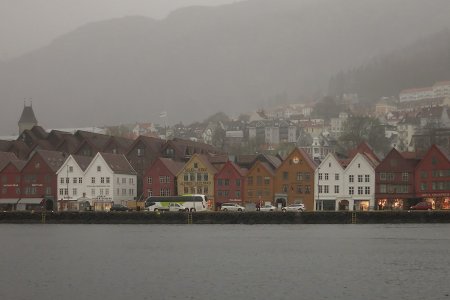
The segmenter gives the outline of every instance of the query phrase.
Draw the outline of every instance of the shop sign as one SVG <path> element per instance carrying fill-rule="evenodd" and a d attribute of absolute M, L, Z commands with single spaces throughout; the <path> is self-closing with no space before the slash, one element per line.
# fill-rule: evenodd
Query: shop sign
<path fill-rule="evenodd" d="M 419 197 L 449 197 L 450 195 L 450 193 L 426 193 L 422 194 L 418 194 Z"/>

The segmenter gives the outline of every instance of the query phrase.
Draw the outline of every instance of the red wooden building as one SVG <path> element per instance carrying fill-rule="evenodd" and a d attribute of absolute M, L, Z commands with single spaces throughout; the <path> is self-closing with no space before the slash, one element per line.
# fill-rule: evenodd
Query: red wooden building
<path fill-rule="evenodd" d="M 177 175 L 181 170 L 184 166 L 184 162 L 178 162 L 168 158 L 157 158 L 144 173 L 143 188 L 143 198 L 151 196 L 167 196 L 178 195 L 177 186 Z"/>
<path fill-rule="evenodd" d="M 417 197 L 419 197 L 421 201 L 426 201 L 432 204 L 433 209 L 450 209 L 450 155 L 442 148 L 436 145 L 432 145 L 431 147 L 416 167 L 415 181 L 416 181 L 415 189 Z"/>
<path fill-rule="evenodd" d="M 3 164 L 0 170 L 0 175 L 1 181 L 0 186 L 1 190 L 0 199 L 0 210 L 5 211 L 9 211 L 16 210 L 16 206 L 21 196 L 21 171 L 26 162 L 16 158 L 11 160 L 5 164 Z"/>
<path fill-rule="evenodd" d="M 376 196 L 376 208 L 383 210 L 390 209 L 407 209 L 417 201 L 415 193 L 415 169 L 420 160 L 412 153 L 400 153 L 394 147 L 375 169 Z"/>
<path fill-rule="evenodd" d="M 27 210 L 38 209 L 44 199 L 47 209 L 56 209 L 57 189 L 57 177 L 56 172 L 64 162 L 66 158 L 62 152 L 42 150 L 36 150 L 31 156 L 22 169 L 21 174 L 21 198 L 17 205 L 17 210 Z"/>
<path fill-rule="evenodd" d="M 216 206 L 220 207 L 222 203 L 231 202 L 241 203 L 239 204 L 245 203 L 245 195 L 244 191 L 245 177 L 247 170 L 241 168 L 237 165 L 231 161 L 227 161 L 219 171 L 219 172 L 214 175 L 215 187 L 215 198 Z"/>

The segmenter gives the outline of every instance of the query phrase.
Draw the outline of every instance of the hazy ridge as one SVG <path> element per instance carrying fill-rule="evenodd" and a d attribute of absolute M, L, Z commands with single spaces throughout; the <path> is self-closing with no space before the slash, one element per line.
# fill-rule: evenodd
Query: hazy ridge
<path fill-rule="evenodd" d="M 232 114 L 259 107 L 267 100 L 284 93 L 292 100 L 308 100 L 326 90 L 329 79 L 340 70 L 346 70 L 362 64 L 379 55 L 397 49 L 450 26 L 450 1 L 444 0 L 425 1 L 419 0 L 314 0 L 300 2 L 295 0 L 250 0 L 250 1 L 216 7 L 196 7 L 178 10 L 161 22 L 143 17 L 130 17 L 89 24 L 56 40 L 48 46 L 8 62 L 0 63 L 0 98 L 3 104 L 0 119 L 2 131 L 14 132 L 24 98 L 33 98 L 35 112 L 41 124 L 47 127 L 60 127 L 102 125 L 145 120 L 158 121 L 159 111 L 168 110 L 169 122 L 201 120 L 220 110 Z"/>

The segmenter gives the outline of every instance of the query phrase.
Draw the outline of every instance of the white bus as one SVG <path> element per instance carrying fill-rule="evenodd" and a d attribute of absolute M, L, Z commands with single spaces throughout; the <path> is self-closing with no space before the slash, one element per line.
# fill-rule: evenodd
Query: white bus
<path fill-rule="evenodd" d="M 191 195 L 171 196 L 151 196 L 146 199 L 145 204 L 145 209 L 149 211 L 184 211 L 189 212 L 204 211 L 208 209 L 207 196 L 199 194 L 189 194 Z"/>

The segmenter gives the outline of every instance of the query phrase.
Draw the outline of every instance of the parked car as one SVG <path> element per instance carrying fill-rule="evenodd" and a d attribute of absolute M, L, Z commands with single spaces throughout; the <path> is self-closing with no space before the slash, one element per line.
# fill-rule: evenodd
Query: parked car
<path fill-rule="evenodd" d="M 282 208 L 282 211 L 285 212 L 289 211 L 302 212 L 305 210 L 305 205 L 302 203 L 298 204 L 292 204 Z"/>
<path fill-rule="evenodd" d="M 415 205 L 412 206 L 411 205 L 410 210 L 431 210 L 432 208 L 432 207 L 431 203 L 427 202 L 423 201 L 425 202 L 420 202 Z"/>
<path fill-rule="evenodd" d="M 221 206 L 221 211 L 238 211 L 240 212 L 245 210 L 245 207 L 242 206 L 238 204 L 234 203 L 223 203 Z"/>
<path fill-rule="evenodd" d="M 262 211 L 270 212 L 272 211 L 276 211 L 277 209 L 276 207 L 270 204 L 265 204 L 267 205 L 263 205 L 262 208 L 261 206 L 259 210 Z"/>
<path fill-rule="evenodd" d="M 115 204 L 111 206 L 110 211 L 129 211 L 129 208 L 121 204 Z"/>

